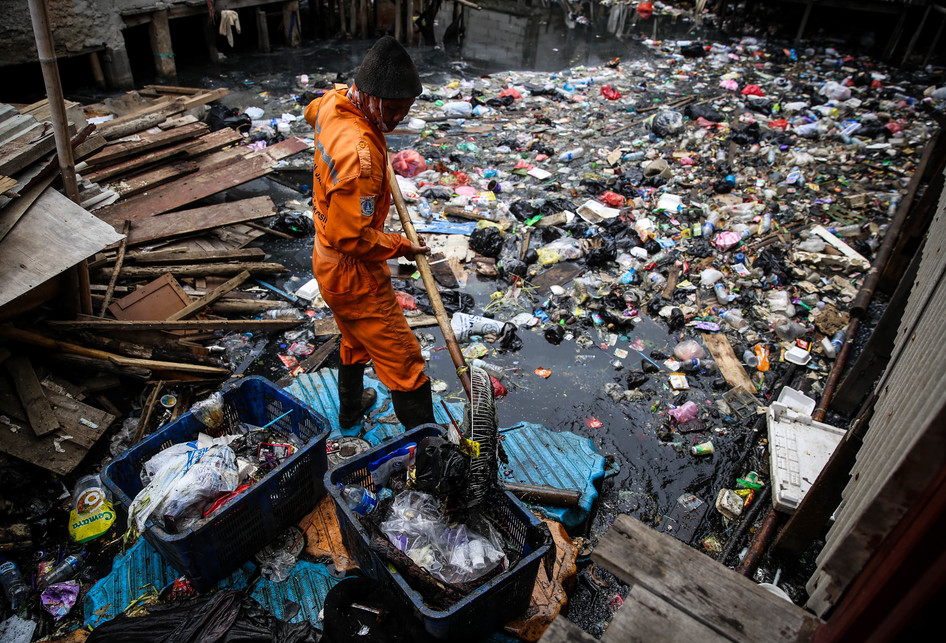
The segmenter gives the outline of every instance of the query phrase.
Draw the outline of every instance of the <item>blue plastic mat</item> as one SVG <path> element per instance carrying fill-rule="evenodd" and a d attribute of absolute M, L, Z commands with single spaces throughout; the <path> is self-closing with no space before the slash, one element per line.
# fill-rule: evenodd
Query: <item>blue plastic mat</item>
<path fill-rule="evenodd" d="M 129 551 L 114 558 L 112 571 L 93 586 L 84 598 L 84 613 L 85 625 L 94 627 L 116 617 L 142 596 L 159 592 L 179 577 L 179 573 L 167 563 L 152 545 L 142 538 Z M 286 581 L 277 584 L 260 578 L 251 596 L 277 617 L 282 618 L 288 602 L 298 603 L 301 609 L 290 621 L 298 622 L 304 619 L 316 623 L 327 593 L 339 580 L 332 576 L 325 565 L 299 560 Z M 254 563 L 248 563 L 216 585 L 216 589 L 245 590 L 248 579 L 255 569 Z"/>
<path fill-rule="evenodd" d="M 579 507 L 571 508 L 536 506 L 547 518 L 561 522 L 569 531 L 580 529 L 590 514 L 604 477 L 618 473 L 616 467 L 605 471 L 605 458 L 598 453 L 591 440 L 567 431 L 553 432 L 538 424 L 520 423 L 507 429 L 499 429 L 503 447 L 510 461 L 511 476 L 505 479 L 525 484 L 544 485 L 562 489 L 575 489 L 581 492 Z"/>
<path fill-rule="evenodd" d="M 331 425 L 330 439 L 342 436 L 358 436 L 364 428 L 365 424 L 358 424 L 346 430 L 341 430 L 338 423 L 338 394 L 337 371 L 333 369 L 322 369 L 313 373 L 300 375 L 284 390 L 295 396 L 325 417 Z M 404 432 L 404 426 L 400 424 L 395 416 L 389 389 L 379 381 L 368 377 L 364 377 L 365 386 L 376 389 L 379 398 L 366 414 L 371 428 L 361 436 L 373 446 Z M 450 421 L 441 404 L 441 397 L 433 395 L 435 423 L 447 425 Z M 463 422 L 463 404 L 446 402 L 451 414 L 458 424 Z"/>

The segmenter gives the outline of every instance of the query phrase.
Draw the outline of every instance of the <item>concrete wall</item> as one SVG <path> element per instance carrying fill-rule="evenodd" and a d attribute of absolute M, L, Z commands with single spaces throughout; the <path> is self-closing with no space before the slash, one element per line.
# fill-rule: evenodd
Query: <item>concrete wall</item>
<path fill-rule="evenodd" d="M 148 7 L 171 4 L 147 0 L 49 0 L 48 8 L 57 54 L 61 56 L 71 56 L 102 47 L 117 50 L 124 50 L 124 43 L 121 31 L 124 25 L 120 12 Z M 37 61 L 37 56 L 27 0 L 4 0 L 2 13 L 0 17 L 0 66 L 32 62 Z"/>

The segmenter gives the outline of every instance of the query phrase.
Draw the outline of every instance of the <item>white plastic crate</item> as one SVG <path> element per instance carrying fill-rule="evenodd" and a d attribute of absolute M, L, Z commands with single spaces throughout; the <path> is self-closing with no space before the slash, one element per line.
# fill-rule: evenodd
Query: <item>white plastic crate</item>
<path fill-rule="evenodd" d="M 777 402 L 770 405 L 767 416 L 773 503 L 776 509 L 789 513 L 794 512 L 846 432 L 835 427 L 812 420 L 810 416 L 800 413 L 785 405 Z"/>

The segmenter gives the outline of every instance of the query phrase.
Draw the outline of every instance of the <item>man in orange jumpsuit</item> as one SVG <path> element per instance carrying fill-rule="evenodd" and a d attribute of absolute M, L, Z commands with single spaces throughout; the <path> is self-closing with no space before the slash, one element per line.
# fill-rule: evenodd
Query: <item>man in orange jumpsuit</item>
<path fill-rule="evenodd" d="M 340 84 L 306 106 L 305 118 L 315 131 L 315 152 L 313 194 L 315 233 L 313 268 L 323 298 L 331 309 L 341 334 L 339 381 L 339 422 L 343 429 L 357 424 L 376 399 L 376 391 L 362 387 L 365 365 L 372 359 L 377 377 L 390 389 L 395 413 L 406 429 L 434 421 L 430 383 L 424 372 L 425 363 L 416 337 L 408 326 L 394 293 L 386 260 L 402 256 L 412 261 L 416 255 L 431 252 L 425 244 L 415 245 L 402 235 L 382 231 L 392 200 L 388 176 L 385 133 L 393 130 L 405 117 L 422 87 L 415 65 L 406 50 L 392 37 L 383 37 L 368 51 L 350 89 Z"/>

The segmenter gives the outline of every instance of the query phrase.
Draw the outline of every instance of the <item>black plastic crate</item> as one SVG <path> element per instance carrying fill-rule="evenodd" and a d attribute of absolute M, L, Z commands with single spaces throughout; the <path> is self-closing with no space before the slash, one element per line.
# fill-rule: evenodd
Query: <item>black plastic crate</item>
<path fill-rule="evenodd" d="M 364 574 L 389 585 L 424 624 L 426 631 L 440 639 L 460 640 L 491 633 L 510 620 L 522 614 L 528 608 L 540 564 L 546 556 L 554 557 L 554 548 L 547 527 L 510 492 L 495 491 L 485 501 L 491 512 L 489 516 L 493 524 L 507 540 L 513 543 L 519 554 L 518 560 L 508 569 L 497 575 L 445 610 L 432 609 L 398 572 L 388 567 L 369 547 L 369 535 L 356 516 L 343 501 L 338 485 L 355 484 L 375 491 L 368 468 L 369 463 L 407 444 L 432 436 L 445 437 L 440 425 L 429 424 L 420 426 L 338 465 L 325 475 L 325 486 L 334 501 L 344 543 Z"/>

